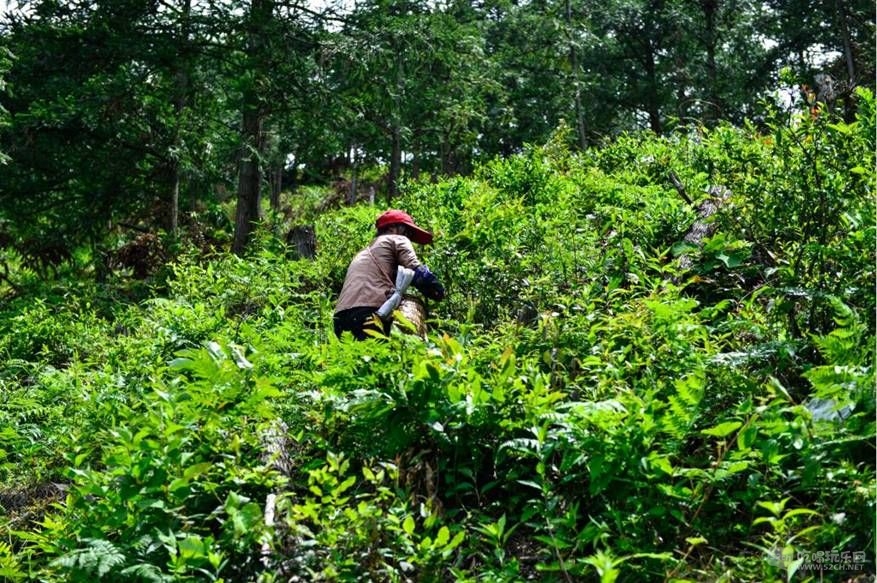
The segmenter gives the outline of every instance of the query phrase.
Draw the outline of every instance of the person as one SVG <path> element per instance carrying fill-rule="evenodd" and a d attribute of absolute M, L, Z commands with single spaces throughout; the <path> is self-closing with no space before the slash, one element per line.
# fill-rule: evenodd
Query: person
<path fill-rule="evenodd" d="M 391 209 L 382 213 L 375 222 L 377 234 L 371 243 L 354 257 L 348 268 L 343 286 L 335 306 L 333 321 L 335 334 L 340 338 L 344 332 L 350 332 L 358 341 L 368 337 L 367 330 L 375 330 L 385 335 L 389 333 L 392 322 L 390 318 L 383 319 L 377 318 L 376 311 L 394 294 L 397 268 L 401 266 L 415 271 L 411 284 L 426 297 L 438 301 L 444 300 L 445 292 L 444 287 L 426 265 L 420 262 L 413 248 L 412 241 L 421 244 L 430 244 L 433 239 L 433 234 L 417 225 L 411 216 L 401 210 Z"/>

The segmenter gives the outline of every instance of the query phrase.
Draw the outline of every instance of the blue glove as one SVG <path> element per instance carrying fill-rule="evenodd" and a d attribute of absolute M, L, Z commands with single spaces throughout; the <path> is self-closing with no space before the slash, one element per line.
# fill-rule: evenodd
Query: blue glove
<path fill-rule="evenodd" d="M 411 284 L 427 297 L 440 302 L 445 296 L 445 292 L 444 288 L 435 275 L 424 264 L 415 269 L 415 274 Z"/>

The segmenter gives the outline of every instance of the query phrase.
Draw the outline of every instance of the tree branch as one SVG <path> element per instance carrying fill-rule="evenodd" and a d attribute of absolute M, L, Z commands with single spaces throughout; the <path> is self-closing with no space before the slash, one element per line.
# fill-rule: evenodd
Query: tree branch
<path fill-rule="evenodd" d="M 668 176 L 674 187 L 677 191 L 683 200 L 690 206 L 695 206 L 692 200 L 687 193 L 684 186 L 679 179 L 675 172 L 670 171 Z"/>

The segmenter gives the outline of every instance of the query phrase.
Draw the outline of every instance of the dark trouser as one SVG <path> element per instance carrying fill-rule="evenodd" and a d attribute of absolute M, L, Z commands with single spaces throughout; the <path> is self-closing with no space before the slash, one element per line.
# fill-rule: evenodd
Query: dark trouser
<path fill-rule="evenodd" d="M 364 340 L 370 337 L 365 330 L 372 330 L 384 335 L 390 334 L 391 323 L 377 319 L 382 325 L 375 323 L 377 307 L 355 307 L 335 313 L 333 319 L 335 335 L 340 338 L 343 332 L 351 332 L 355 339 L 360 340 Z"/>

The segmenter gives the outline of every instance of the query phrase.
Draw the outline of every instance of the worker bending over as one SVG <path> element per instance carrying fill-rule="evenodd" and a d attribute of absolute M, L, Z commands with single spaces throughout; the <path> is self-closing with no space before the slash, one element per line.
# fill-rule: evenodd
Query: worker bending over
<path fill-rule="evenodd" d="M 400 210 L 387 210 L 376 219 L 377 236 L 369 245 L 355 256 L 348 268 L 342 290 L 336 303 L 334 315 L 334 332 L 339 337 L 347 330 L 358 340 L 366 339 L 369 329 L 385 334 L 389 333 L 392 322 L 391 314 L 376 318 L 379 310 L 397 292 L 397 273 L 399 266 L 413 271 L 412 285 L 428 298 L 441 302 L 445 294 L 445 289 L 428 267 L 420 262 L 411 243 L 430 244 L 434 235 L 415 224 L 411 216 Z"/>

